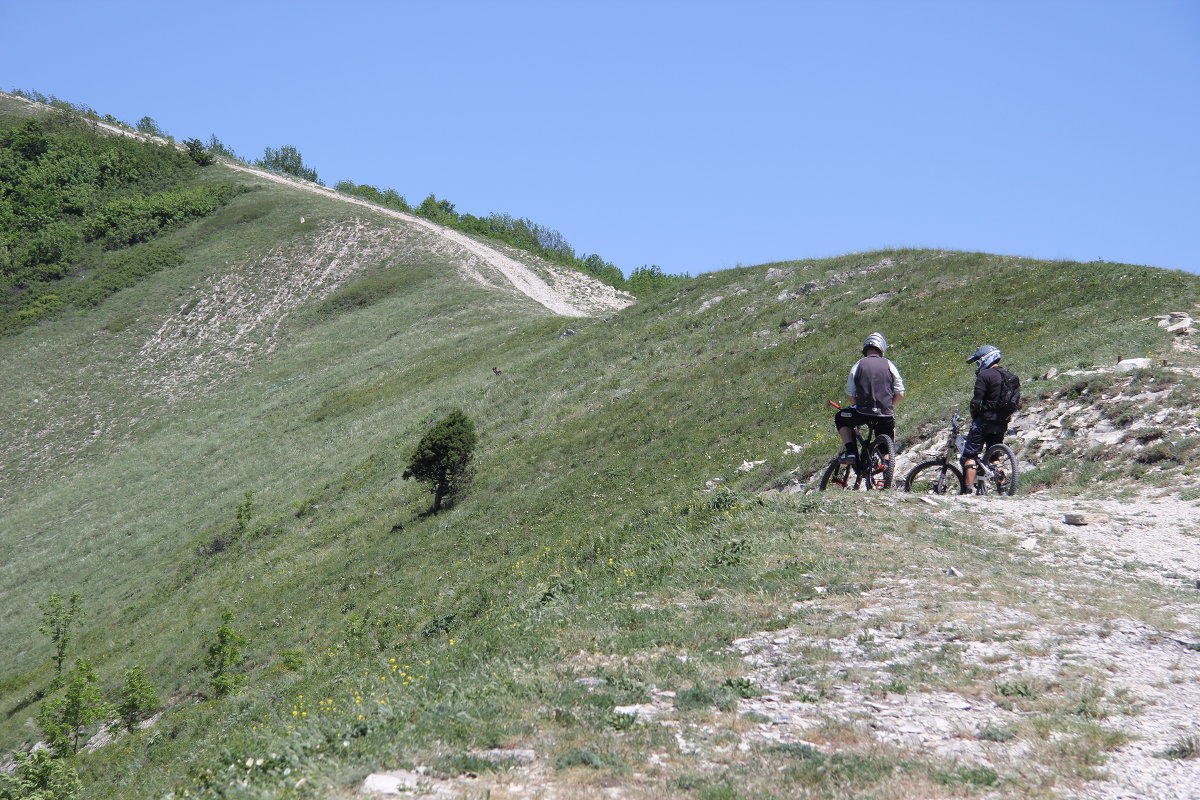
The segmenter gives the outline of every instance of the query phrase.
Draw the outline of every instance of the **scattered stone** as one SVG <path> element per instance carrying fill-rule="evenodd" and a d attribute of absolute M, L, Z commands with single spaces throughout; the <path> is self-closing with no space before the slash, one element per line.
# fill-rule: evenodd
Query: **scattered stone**
<path fill-rule="evenodd" d="M 1036 537 L 1029 537 L 1022 541 L 1019 546 L 1023 549 L 1032 551 L 1037 548 L 1038 541 Z"/>
<path fill-rule="evenodd" d="M 561 333 L 559 338 L 566 338 L 570 336 L 576 335 L 576 331 L 572 329 L 568 328 Z"/>
<path fill-rule="evenodd" d="M 1167 332 L 1177 335 L 1190 335 L 1192 322 L 1190 317 L 1165 327 Z"/>
<path fill-rule="evenodd" d="M 375 794 L 390 795 L 398 795 L 404 792 L 409 792 L 421 789 L 422 777 L 413 772 L 403 770 L 394 772 L 370 774 L 364 781 L 360 789 L 360 794 L 367 795 Z"/>
<path fill-rule="evenodd" d="M 607 682 L 603 679 L 592 677 L 584 677 L 576 680 L 575 683 L 582 686 L 593 688 L 604 686 Z"/>
<path fill-rule="evenodd" d="M 698 307 L 694 313 L 701 313 L 708 310 L 717 304 L 724 300 L 724 296 L 717 296 L 705 301 Z"/>
<path fill-rule="evenodd" d="M 1141 369 L 1149 368 L 1153 366 L 1153 360 L 1149 358 L 1132 358 L 1119 361 L 1115 366 L 1114 370 L 1120 372 L 1126 372 Z"/>
<path fill-rule="evenodd" d="M 1059 374 L 1057 368 L 1052 367 L 1048 370 L 1041 376 L 1042 380 L 1051 380 L 1055 378 Z"/>
<path fill-rule="evenodd" d="M 716 477 L 705 482 L 704 491 L 710 492 L 717 487 L 717 485 L 723 481 L 723 478 L 719 477 Z"/>
<path fill-rule="evenodd" d="M 875 304 L 884 302 L 896 296 L 897 292 L 884 292 L 860 301 L 859 305 Z"/>
<path fill-rule="evenodd" d="M 963 577 L 963 573 L 955 568 L 951 567 L 946 570 L 946 574 L 951 577 Z"/>
<path fill-rule="evenodd" d="M 792 454 L 801 454 L 805 448 L 801 445 L 787 441 L 784 453 L 785 455 Z"/>
<path fill-rule="evenodd" d="M 765 460 L 752 461 L 744 460 L 741 466 L 737 467 L 735 471 L 740 473 L 749 472 L 765 462 Z"/>
<path fill-rule="evenodd" d="M 751 306 L 747 306 L 742 308 L 743 313 L 753 313 L 757 312 L 757 307 Z"/>
<path fill-rule="evenodd" d="M 1064 515 L 1064 523 L 1077 526 L 1082 526 L 1090 524 L 1094 524 L 1105 523 L 1109 521 L 1108 515 L 1102 514 L 1072 513 L 1068 513 Z"/>
<path fill-rule="evenodd" d="M 652 704 L 634 704 L 636 705 L 617 706 L 613 709 L 615 714 L 634 716 L 640 719 L 652 719 L 658 711 L 657 707 Z"/>
<path fill-rule="evenodd" d="M 791 273 L 786 270 L 778 268 L 769 268 L 765 275 L 765 280 L 768 282 L 774 282 L 782 280 L 789 276 Z"/>
<path fill-rule="evenodd" d="M 537 758 L 537 753 L 534 749 L 525 748 L 503 749 L 496 749 L 476 750 L 470 751 L 469 755 L 491 763 L 502 764 L 514 764 L 527 765 L 533 763 Z"/>

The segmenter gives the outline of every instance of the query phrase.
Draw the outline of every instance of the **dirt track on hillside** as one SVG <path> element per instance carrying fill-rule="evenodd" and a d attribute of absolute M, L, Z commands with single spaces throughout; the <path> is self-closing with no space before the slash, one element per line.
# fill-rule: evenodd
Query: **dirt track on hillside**
<path fill-rule="evenodd" d="M 479 264 L 501 276 L 513 288 L 558 315 L 566 317 L 585 317 L 617 310 L 632 304 L 634 298 L 577 271 L 551 268 L 547 270 L 555 279 L 553 286 L 524 264 L 473 238 L 420 217 L 373 204 L 361 199 L 342 194 L 315 183 L 219 158 L 219 163 L 231 169 L 342 202 L 360 206 L 424 229 L 449 244 L 459 252 L 451 254 L 466 277 L 488 286 L 496 286 L 474 264 Z M 169 144 L 167 140 L 96 120 L 90 120 L 98 128 L 117 135 Z M 15 99 L 49 112 L 55 109 L 15 95 Z"/>

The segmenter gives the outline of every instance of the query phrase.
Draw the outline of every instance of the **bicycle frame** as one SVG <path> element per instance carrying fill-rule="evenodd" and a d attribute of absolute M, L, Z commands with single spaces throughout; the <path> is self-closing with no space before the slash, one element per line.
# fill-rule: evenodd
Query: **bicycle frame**
<path fill-rule="evenodd" d="M 826 488 L 829 480 L 843 488 L 857 488 L 864 486 L 869 489 L 885 489 L 891 486 L 891 462 L 894 458 L 883 458 L 883 465 L 872 468 L 872 455 L 877 452 L 880 445 L 885 445 L 887 456 L 894 456 L 894 446 L 888 437 L 879 435 L 871 424 L 852 426 L 851 442 L 855 447 L 857 456 L 853 465 L 854 486 L 850 487 L 847 480 L 850 464 L 837 465 L 837 458 L 831 463 L 823 478 L 821 488 Z M 828 404 L 837 410 L 843 407 L 831 400 Z M 866 427 L 869 431 L 864 437 L 861 427 Z M 837 473 L 846 469 L 839 478 Z"/>

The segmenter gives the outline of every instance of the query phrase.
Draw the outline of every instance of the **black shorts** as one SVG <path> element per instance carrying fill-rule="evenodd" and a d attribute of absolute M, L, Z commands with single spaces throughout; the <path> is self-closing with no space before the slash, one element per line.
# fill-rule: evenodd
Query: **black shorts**
<path fill-rule="evenodd" d="M 973 421 L 966 437 L 962 457 L 964 459 L 976 456 L 992 445 L 1003 443 L 1004 437 L 1007 431 L 1007 422 L 989 422 Z"/>
<path fill-rule="evenodd" d="M 848 427 L 857 427 L 863 425 L 868 425 L 875 431 L 876 435 L 887 435 L 895 441 L 895 422 L 894 417 L 882 417 L 863 414 L 853 407 L 839 409 L 835 415 L 835 428 L 839 430 Z"/>

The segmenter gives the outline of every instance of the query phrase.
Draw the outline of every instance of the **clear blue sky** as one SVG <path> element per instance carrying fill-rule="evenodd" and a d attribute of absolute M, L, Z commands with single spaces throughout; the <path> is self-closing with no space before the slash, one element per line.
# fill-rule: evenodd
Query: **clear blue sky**
<path fill-rule="evenodd" d="M 432 191 L 469 213 L 507 212 L 559 230 L 578 252 L 596 252 L 625 270 L 649 263 L 691 274 L 741 264 L 832 255 L 889 246 L 938 247 L 1057 259 L 1124 261 L 1200 272 L 1200 3 L 1193 0 L 1081 0 L 901 2 L 715 2 L 475 0 L 452 2 L 84 2 L 0 0 L 5 32 L 0 55 L 0 89 L 35 89 L 132 122 L 147 114 L 177 138 L 217 136 L 244 157 L 260 157 L 265 146 L 295 145 L 328 185 L 344 178 L 394 189 L 416 202 Z"/>

